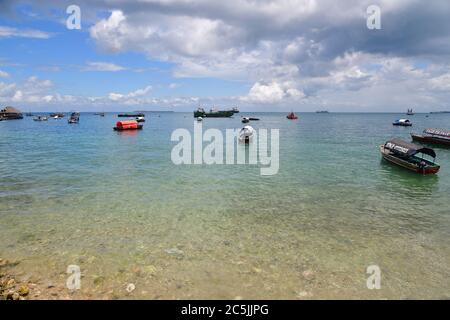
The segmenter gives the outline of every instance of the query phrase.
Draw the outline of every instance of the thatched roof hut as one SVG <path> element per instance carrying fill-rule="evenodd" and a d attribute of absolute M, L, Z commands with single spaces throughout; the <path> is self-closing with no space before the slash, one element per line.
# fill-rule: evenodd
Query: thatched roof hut
<path fill-rule="evenodd" d="M 23 117 L 21 111 L 13 107 L 9 106 L 1 110 L 0 111 L 0 118 L 4 119 L 3 120 L 22 119 Z"/>

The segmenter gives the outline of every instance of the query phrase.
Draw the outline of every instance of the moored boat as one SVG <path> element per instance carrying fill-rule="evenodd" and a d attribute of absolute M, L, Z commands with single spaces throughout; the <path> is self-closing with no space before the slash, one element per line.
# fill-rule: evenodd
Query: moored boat
<path fill-rule="evenodd" d="M 450 146 L 450 130 L 428 128 L 423 131 L 423 134 L 419 134 L 411 133 L 411 136 L 414 141 L 418 141 L 419 142 L 439 145 Z"/>
<path fill-rule="evenodd" d="M 127 121 L 119 121 L 116 123 L 116 127 L 112 128 L 116 131 L 135 130 L 139 130 L 143 128 L 143 125 L 137 124 L 139 123 L 135 120 L 129 120 Z"/>
<path fill-rule="evenodd" d="M 136 117 L 136 121 L 139 122 L 145 122 L 146 121 L 144 116 L 138 116 L 140 117 Z"/>
<path fill-rule="evenodd" d="M 36 116 L 38 117 L 34 117 L 33 120 L 36 121 L 47 121 L 48 119 L 48 117 L 44 116 Z"/>
<path fill-rule="evenodd" d="M 243 122 L 241 123 L 249 123 L 250 122 L 250 118 L 248 117 L 243 117 L 241 121 Z"/>
<path fill-rule="evenodd" d="M 290 112 L 287 116 L 287 119 L 293 120 L 298 119 L 298 115 L 297 117 L 294 112 Z"/>
<path fill-rule="evenodd" d="M 205 118 L 225 118 L 233 116 L 236 112 L 237 111 L 231 110 L 218 110 L 213 108 L 208 112 L 207 112 L 202 108 L 198 108 L 194 113 L 194 117 L 196 118 L 200 117 Z"/>
<path fill-rule="evenodd" d="M 59 112 L 57 113 L 51 113 L 50 116 L 51 118 L 56 119 L 60 119 L 64 118 L 65 114 L 64 116 L 64 113 L 59 113 Z"/>
<path fill-rule="evenodd" d="M 392 125 L 397 126 L 412 126 L 412 122 L 408 119 L 397 119 L 399 120 L 395 120 L 392 124 Z"/>
<path fill-rule="evenodd" d="M 411 108 L 412 109 L 408 109 L 406 114 L 409 115 L 414 115 L 413 109 Z"/>
<path fill-rule="evenodd" d="M 438 172 L 441 167 L 435 163 L 436 154 L 433 149 L 416 145 L 411 143 L 406 142 L 400 139 L 393 139 L 386 142 L 385 144 L 380 146 L 380 151 L 384 160 L 414 172 L 426 175 L 427 174 L 434 174 Z M 424 158 L 424 154 L 429 156 L 434 159 L 431 161 Z M 421 157 L 417 156 L 421 154 Z"/>
<path fill-rule="evenodd" d="M 121 113 L 123 114 L 118 114 L 118 117 L 128 117 L 132 118 L 141 117 L 145 117 L 145 114 L 143 113 Z"/>
<path fill-rule="evenodd" d="M 8 106 L 10 107 L 4 107 L 6 108 L 0 110 L 0 118 L 3 120 L 10 120 L 23 119 L 23 114 L 18 109 Z"/>
<path fill-rule="evenodd" d="M 74 124 L 79 123 L 79 119 L 80 115 L 79 112 L 72 112 L 68 120 L 69 125 L 70 124 Z"/>
<path fill-rule="evenodd" d="M 248 126 L 245 126 L 240 130 L 238 138 L 239 140 L 239 142 L 247 144 L 251 142 L 253 142 L 252 141 L 254 137 L 255 131 L 252 126 L 246 125 Z"/>

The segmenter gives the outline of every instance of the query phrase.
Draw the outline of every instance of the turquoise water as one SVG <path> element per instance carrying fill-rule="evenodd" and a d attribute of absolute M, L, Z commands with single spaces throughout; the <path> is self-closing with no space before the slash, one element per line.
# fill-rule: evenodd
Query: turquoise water
<path fill-rule="evenodd" d="M 111 130 L 118 117 L 109 113 L 104 118 L 82 112 L 79 125 L 67 125 L 67 119 L 35 123 L 31 118 L 0 122 L 0 257 L 20 260 L 17 272 L 42 284 L 50 282 L 64 289 L 67 265 L 78 264 L 83 272 L 82 287 L 74 297 L 127 298 L 237 298 L 445 298 L 450 296 L 450 149 L 435 148 L 442 168 L 437 176 L 421 176 L 381 162 L 378 146 L 394 136 L 409 140 L 410 131 L 419 132 L 428 127 L 449 128 L 450 115 L 414 115 L 412 128 L 392 127 L 392 121 L 404 116 L 393 114 L 299 114 L 300 120 L 289 122 L 282 113 L 251 114 L 262 119 L 250 124 L 256 128 L 280 128 L 280 169 L 276 176 L 261 176 L 258 165 L 174 165 L 170 160 L 171 149 L 176 143 L 170 141 L 171 132 L 179 127 L 193 130 L 194 120 L 191 113 L 149 113 L 143 131 L 118 133 Z M 242 127 L 240 116 L 230 119 L 205 119 L 203 127 L 223 130 Z M 380 290 L 368 290 L 366 286 L 366 268 L 370 265 L 379 265 L 382 277 Z M 128 283 L 135 283 L 136 290 L 129 294 L 125 289 Z"/>

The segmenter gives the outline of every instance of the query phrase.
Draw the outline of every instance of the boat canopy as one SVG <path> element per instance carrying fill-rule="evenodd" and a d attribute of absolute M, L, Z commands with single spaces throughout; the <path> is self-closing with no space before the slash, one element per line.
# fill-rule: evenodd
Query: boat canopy
<path fill-rule="evenodd" d="M 426 134 L 434 135 L 446 138 L 450 138 L 450 130 L 436 129 L 429 128 L 422 131 Z"/>
<path fill-rule="evenodd" d="M 430 156 L 434 158 L 436 157 L 436 154 L 434 150 L 430 148 L 419 146 L 415 144 L 404 141 L 400 139 L 393 139 L 387 142 L 386 141 L 385 147 L 391 150 L 392 150 L 409 157 L 413 156 L 418 153 L 422 153 Z"/>

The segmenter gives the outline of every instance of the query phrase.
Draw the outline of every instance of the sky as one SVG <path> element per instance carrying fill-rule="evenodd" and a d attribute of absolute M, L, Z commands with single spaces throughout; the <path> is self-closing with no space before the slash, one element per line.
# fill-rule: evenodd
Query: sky
<path fill-rule="evenodd" d="M 0 106 L 11 105 L 26 111 L 115 111 L 150 110 L 192 111 L 199 106 L 226 108 L 237 107 L 243 111 L 311 111 L 322 110 L 349 112 L 403 112 L 409 107 L 418 112 L 450 110 L 450 0 L 349 0 L 345 1 L 325 0 L 154 0 L 86 0 L 32 1 L 0 0 Z M 78 5 L 81 15 L 81 29 L 69 29 L 66 22 L 70 16 L 66 11 L 70 5 Z M 380 29 L 368 29 L 367 20 L 373 18 L 366 8 L 375 4 L 380 10 Z"/>

